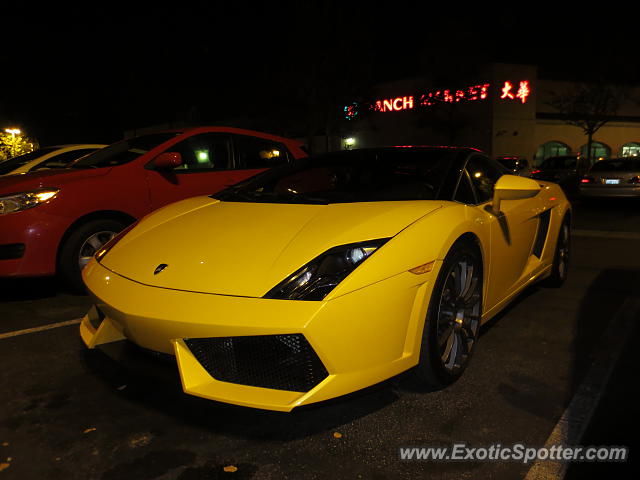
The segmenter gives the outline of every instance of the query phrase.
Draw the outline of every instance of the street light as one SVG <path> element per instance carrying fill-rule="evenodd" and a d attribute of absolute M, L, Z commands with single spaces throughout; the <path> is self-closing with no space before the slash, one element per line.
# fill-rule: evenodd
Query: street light
<path fill-rule="evenodd" d="M 4 132 L 9 133 L 12 135 L 12 157 L 16 156 L 15 155 L 15 135 L 17 135 L 21 134 L 21 130 L 17 128 L 6 128 Z"/>

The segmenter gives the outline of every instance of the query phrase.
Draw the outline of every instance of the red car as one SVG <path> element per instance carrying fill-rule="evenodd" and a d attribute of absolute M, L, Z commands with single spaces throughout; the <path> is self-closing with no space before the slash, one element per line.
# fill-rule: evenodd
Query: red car
<path fill-rule="evenodd" d="M 0 178 L 0 277 L 45 276 L 58 273 L 75 288 L 82 288 L 81 269 L 101 246 L 127 226 L 148 213 L 169 203 L 193 196 L 211 194 L 271 167 L 306 155 L 300 142 L 259 132 L 223 127 L 199 127 L 147 134 L 118 142 L 76 161 L 67 169 L 46 171 Z M 175 248 L 197 248 L 198 239 L 187 238 Z"/>

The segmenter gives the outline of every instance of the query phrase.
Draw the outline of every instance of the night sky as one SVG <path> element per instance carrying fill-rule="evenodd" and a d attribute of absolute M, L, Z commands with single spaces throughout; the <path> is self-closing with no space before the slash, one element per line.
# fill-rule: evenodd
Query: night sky
<path fill-rule="evenodd" d="M 296 134 L 294 127 L 347 98 L 365 93 L 374 83 L 423 74 L 435 80 L 467 75 L 484 62 L 496 61 L 537 64 L 542 75 L 578 80 L 601 76 L 616 82 L 639 83 L 636 29 L 616 30 L 617 11 L 593 13 L 584 8 L 579 12 L 534 12 L 530 6 L 517 10 L 515 5 L 490 11 L 481 6 L 446 5 L 438 9 L 425 2 L 391 2 L 375 9 L 372 2 L 329 2 L 253 3 L 176 2 L 171 5 L 143 8 L 110 2 L 44 11 L 23 6 L 3 7 L 0 58 L 0 126 L 19 126 L 43 145 L 94 141 L 110 143 L 120 138 L 126 130 L 184 120 L 199 124 L 232 123 L 267 129 L 275 133 Z"/>

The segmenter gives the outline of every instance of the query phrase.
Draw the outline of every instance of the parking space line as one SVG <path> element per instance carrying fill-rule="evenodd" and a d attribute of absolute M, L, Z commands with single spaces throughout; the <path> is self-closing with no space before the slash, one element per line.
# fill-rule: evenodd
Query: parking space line
<path fill-rule="evenodd" d="M 49 330 L 66 326 L 75 325 L 79 324 L 83 319 L 76 319 L 70 320 L 31 328 L 0 334 L 0 340 L 33 333 Z"/>
<path fill-rule="evenodd" d="M 577 229 L 572 229 L 572 235 L 577 236 L 604 238 L 627 239 L 640 240 L 640 232 L 612 231 L 597 230 Z"/>
<path fill-rule="evenodd" d="M 548 449 L 556 445 L 569 446 L 579 446 L 581 441 L 609 381 L 640 311 L 640 297 L 636 289 L 617 311 L 601 338 L 601 345 L 609 345 L 606 350 L 596 351 L 596 357 L 583 380 L 577 388 L 570 402 L 547 439 L 544 447 Z M 523 480 L 562 480 L 566 474 L 570 463 L 556 460 L 539 460 L 534 462 Z"/>

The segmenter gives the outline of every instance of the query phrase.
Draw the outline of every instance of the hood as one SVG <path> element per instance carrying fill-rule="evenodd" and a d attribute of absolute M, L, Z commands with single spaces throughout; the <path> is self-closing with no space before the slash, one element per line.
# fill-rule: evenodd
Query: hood
<path fill-rule="evenodd" d="M 193 202 L 185 202 L 181 212 L 176 212 L 176 206 L 146 218 L 113 247 L 100 262 L 113 272 L 143 284 L 172 289 L 238 296 L 261 297 L 273 287 L 309 261 L 334 246 L 380 238 L 392 237 L 413 222 L 441 206 L 437 201 L 380 202 L 317 205 L 223 202 L 212 200 L 205 205 L 193 207 Z M 168 265 L 161 273 L 153 274 L 160 264 Z"/>
<path fill-rule="evenodd" d="M 13 174 L 0 177 L 0 194 L 9 194 L 23 192 L 40 188 L 58 187 L 73 182 L 105 175 L 111 171 L 111 167 L 107 168 L 91 169 L 71 169 L 49 170 L 35 172 L 24 174 Z"/>

